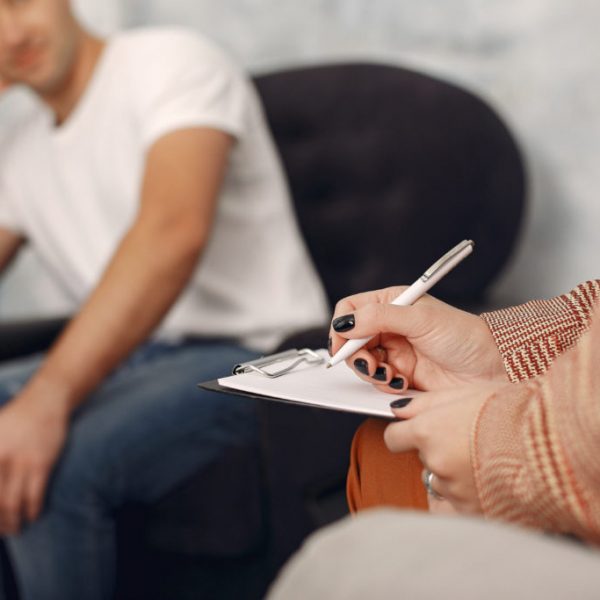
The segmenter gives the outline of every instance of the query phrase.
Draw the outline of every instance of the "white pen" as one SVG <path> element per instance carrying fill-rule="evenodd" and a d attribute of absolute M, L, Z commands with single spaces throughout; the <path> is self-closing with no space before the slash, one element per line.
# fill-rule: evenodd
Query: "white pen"
<path fill-rule="evenodd" d="M 422 276 L 393 300 L 391 304 L 402 306 L 409 306 L 415 302 L 473 251 L 474 242 L 470 240 L 464 240 L 449 251 L 424 272 Z M 326 368 L 334 366 L 350 357 L 375 336 L 370 336 L 363 338 L 348 340 L 328 362 Z"/>

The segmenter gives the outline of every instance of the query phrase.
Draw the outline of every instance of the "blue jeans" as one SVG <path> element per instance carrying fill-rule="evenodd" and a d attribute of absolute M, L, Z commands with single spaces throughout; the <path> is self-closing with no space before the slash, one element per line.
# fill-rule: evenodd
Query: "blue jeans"
<path fill-rule="evenodd" d="M 53 473 L 46 495 L 44 511 L 38 520 L 27 526 L 18 535 L 5 538 L 23 600 L 91 600 L 111 598 L 114 592 L 115 572 L 115 533 L 114 510 L 128 502 L 150 502 L 162 496 L 201 467 L 219 459 L 224 449 L 257 439 L 256 404 L 251 400 L 198 389 L 196 383 L 228 374 L 232 364 L 255 358 L 256 354 L 229 343 L 197 342 L 176 345 L 152 342 L 141 347 L 82 405 L 73 418 L 65 447 Z M 0 405 L 9 401 L 41 363 L 43 355 L 0 365 Z"/>

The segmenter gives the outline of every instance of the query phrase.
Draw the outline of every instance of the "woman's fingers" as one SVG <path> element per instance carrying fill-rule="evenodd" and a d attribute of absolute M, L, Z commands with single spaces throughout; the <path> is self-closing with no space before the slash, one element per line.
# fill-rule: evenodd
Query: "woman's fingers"
<path fill-rule="evenodd" d="M 427 497 L 430 511 L 442 503 L 446 502 L 448 495 L 448 487 L 445 480 L 436 475 L 433 471 L 426 467 L 422 473 L 422 481 L 427 493 Z"/>
<path fill-rule="evenodd" d="M 378 304 L 372 303 L 335 317 L 332 321 L 333 334 L 348 339 L 370 337 L 382 334 L 393 334 L 404 337 L 415 338 L 425 335 L 441 323 L 439 311 L 426 302 L 419 301 L 411 306 L 398 306 L 391 304 Z"/>
<path fill-rule="evenodd" d="M 385 393 L 395 395 L 402 394 L 407 391 L 408 385 L 408 379 L 404 376 L 400 374 L 396 374 L 385 384 L 376 384 L 377 389 Z"/>
<path fill-rule="evenodd" d="M 467 386 L 439 392 L 428 392 L 420 393 L 402 407 L 393 408 L 394 415 L 403 420 L 388 425 L 384 433 L 385 444 L 393 452 L 401 452 L 417 449 L 423 463 L 433 474 L 427 481 L 435 492 L 440 495 L 457 510 L 462 513 L 479 513 L 481 509 L 473 474 L 470 455 L 469 436 L 478 413 L 482 405 L 498 386 L 493 387 L 489 385 Z M 432 501 L 431 510 L 438 512 L 447 512 L 447 508 Z"/>
<path fill-rule="evenodd" d="M 354 371 L 360 379 L 373 385 L 380 391 L 396 395 L 403 392 L 407 387 L 407 377 L 397 372 L 392 364 L 377 361 L 371 352 L 366 350 L 361 350 L 348 360 L 348 364 Z"/>
<path fill-rule="evenodd" d="M 467 485 L 459 480 L 441 477 L 434 471 L 431 480 L 431 486 L 437 496 L 428 493 L 428 503 L 430 512 L 438 514 L 476 514 L 480 512 L 476 489 L 471 485 Z"/>
<path fill-rule="evenodd" d="M 391 452 L 402 452 L 415 449 L 419 450 L 425 459 L 429 458 L 427 452 L 432 433 L 437 430 L 440 426 L 437 408 L 453 401 L 457 394 L 451 390 L 442 392 L 429 392 L 419 393 L 408 401 L 392 402 L 391 406 L 393 413 L 401 420 L 388 426 L 385 431 L 384 440 Z"/>
<path fill-rule="evenodd" d="M 382 391 L 389 393 L 397 393 L 411 387 L 412 378 L 415 362 L 415 356 L 409 344 L 402 338 L 398 337 L 385 346 L 380 346 L 373 341 L 346 360 L 346 364 L 362 379 L 377 386 Z"/>
<path fill-rule="evenodd" d="M 329 345 L 331 354 L 335 354 L 348 337 L 361 337 L 359 336 L 344 336 L 343 333 L 351 330 L 354 326 L 352 321 L 349 321 L 343 317 L 352 317 L 355 311 L 364 306 L 371 304 L 390 304 L 407 286 L 395 286 L 393 287 L 371 291 L 349 296 L 341 300 L 336 304 L 329 333 L 330 344 Z M 335 328 L 333 324 L 337 324 Z"/>
<path fill-rule="evenodd" d="M 386 445 L 391 452 L 405 452 L 420 448 L 418 437 L 415 430 L 415 420 L 411 419 L 393 423 L 387 426 L 384 432 L 384 441 Z"/>
<path fill-rule="evenodd" d="M 374 374 L 378 364 L 378 361 L 373 354 L 366 349 L 362 349 L 346 360 L 347 365 L 362 379 L 371 383 L 371 375 Z"/>
<path fill-rule="evenodd" d="M 386 363 L 377 361 L 372 355 L 365 351 L 357 353 L 358 357 L 351 360 L 351 366 L 357 375 L 363 380 L 375 385 L 387 385 L 392 379 L 394 374 L 394 370 L 392 366 Z"/>
<path fill-rule="evenodd" d="M 437 500 L 428 495 L 428 501 L 429 511 L 434 514 L 443 515 L 458 515 L 459 511 L 457 510 L 452 502 L 446 499 L 442 500 Z"/>
<path fill-rule="evenodd" d="M 360 293 L 344 298 L 337 303 L 334 310 L 334 318 L 348 313 L 369 304 L 389 304 L 408 287 L 406 286 L 393 286 L 386 288 Z"/>
<path fill-rule="evenodd" d="M 397 406 L 391 405 L 392 410 L 397 417 L 401 419 L 412 419 L 423 414 L 457 399 L 457 394 L 452 390 L 438 392 L 421 392 L 408 403 L 401 406 Z"/>

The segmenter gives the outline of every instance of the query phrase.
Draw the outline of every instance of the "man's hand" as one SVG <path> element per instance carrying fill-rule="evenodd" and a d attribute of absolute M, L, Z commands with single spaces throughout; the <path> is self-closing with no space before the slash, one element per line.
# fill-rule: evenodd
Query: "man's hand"
<path fill-rule="evenodd" d="M 458 387 L 450 390 L 420 394 L 404 407 L 393 411 L 402 421 L 387 426 L 384 436 L 387 447 L 393 452 L 403 452 L 416 449 L 425 467 L 434 473 L 432 487 L 444 500 L 429 499 L 431 511 L 441 513 L 480 513 L 481 509 L 475 484 L 470 455 L 470 438 L 478 414 L 483 404 L 499 390 L 511 384 L 501 383 L 481 383 Z"/>
<path fill-rule="evenodd" d="M 18 532 L 24 519 L 30 522 L 36 519 L 42 509 L 46 487 L 51 472 L 65 441 L 68 425 L 67 412 L 61 408 L 59 402 L 53 402 L 52 394 L 41 395 L 32 393 L 26 388 L 0 410 L 0 535 L 13 534 Z"/>
<path fill-rule="evenodd" d="M 166 134 L 154 144 L 148 153 L 140 208 L 135 221 L 121 242 L 100 281 L 86 303 L 48 354 L 43 364 L 24 389 L 8 404 L 0 410 L 0 535 L 16 533 L 24 519 L 34 520 L 41 511 L 48 479 L 65 441 L 70 414 L 138 344 L 147 338 L 179 296 L 194 270 L 211 228 L 233 138 L 221 131 L 204 128 L 190 128 Z M 8 263 L 23 240 L 10 231 L 0 228 L 0 268 Z"/>

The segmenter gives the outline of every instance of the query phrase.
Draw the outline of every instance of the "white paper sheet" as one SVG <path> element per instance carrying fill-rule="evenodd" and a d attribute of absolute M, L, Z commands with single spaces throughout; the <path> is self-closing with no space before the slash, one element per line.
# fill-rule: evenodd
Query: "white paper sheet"
<path fill-rule="evenodd" d="M 327 369 L 324 364 L 312 365 L 302 364 L 293 371 L 280 377 L 272 379 L 255 372 L 246 373 L 218 379 L 218 383 L 223 387 L 269 397 L 275 400 L 281 399 L 298 403 L 336 410 L 390 418 L 394 417 L 389 405 L 395 398 L 413 397 L 421 392 L 413 390 L 398 395 L 383 393 L 360 379 L 343 363 Z M 328 356 L 326 350 L 321 349 L 317 351 L 325 360 Z M 276 369 L 285 367 L 288 362 L 281 362 L 276 364 Z"/>

